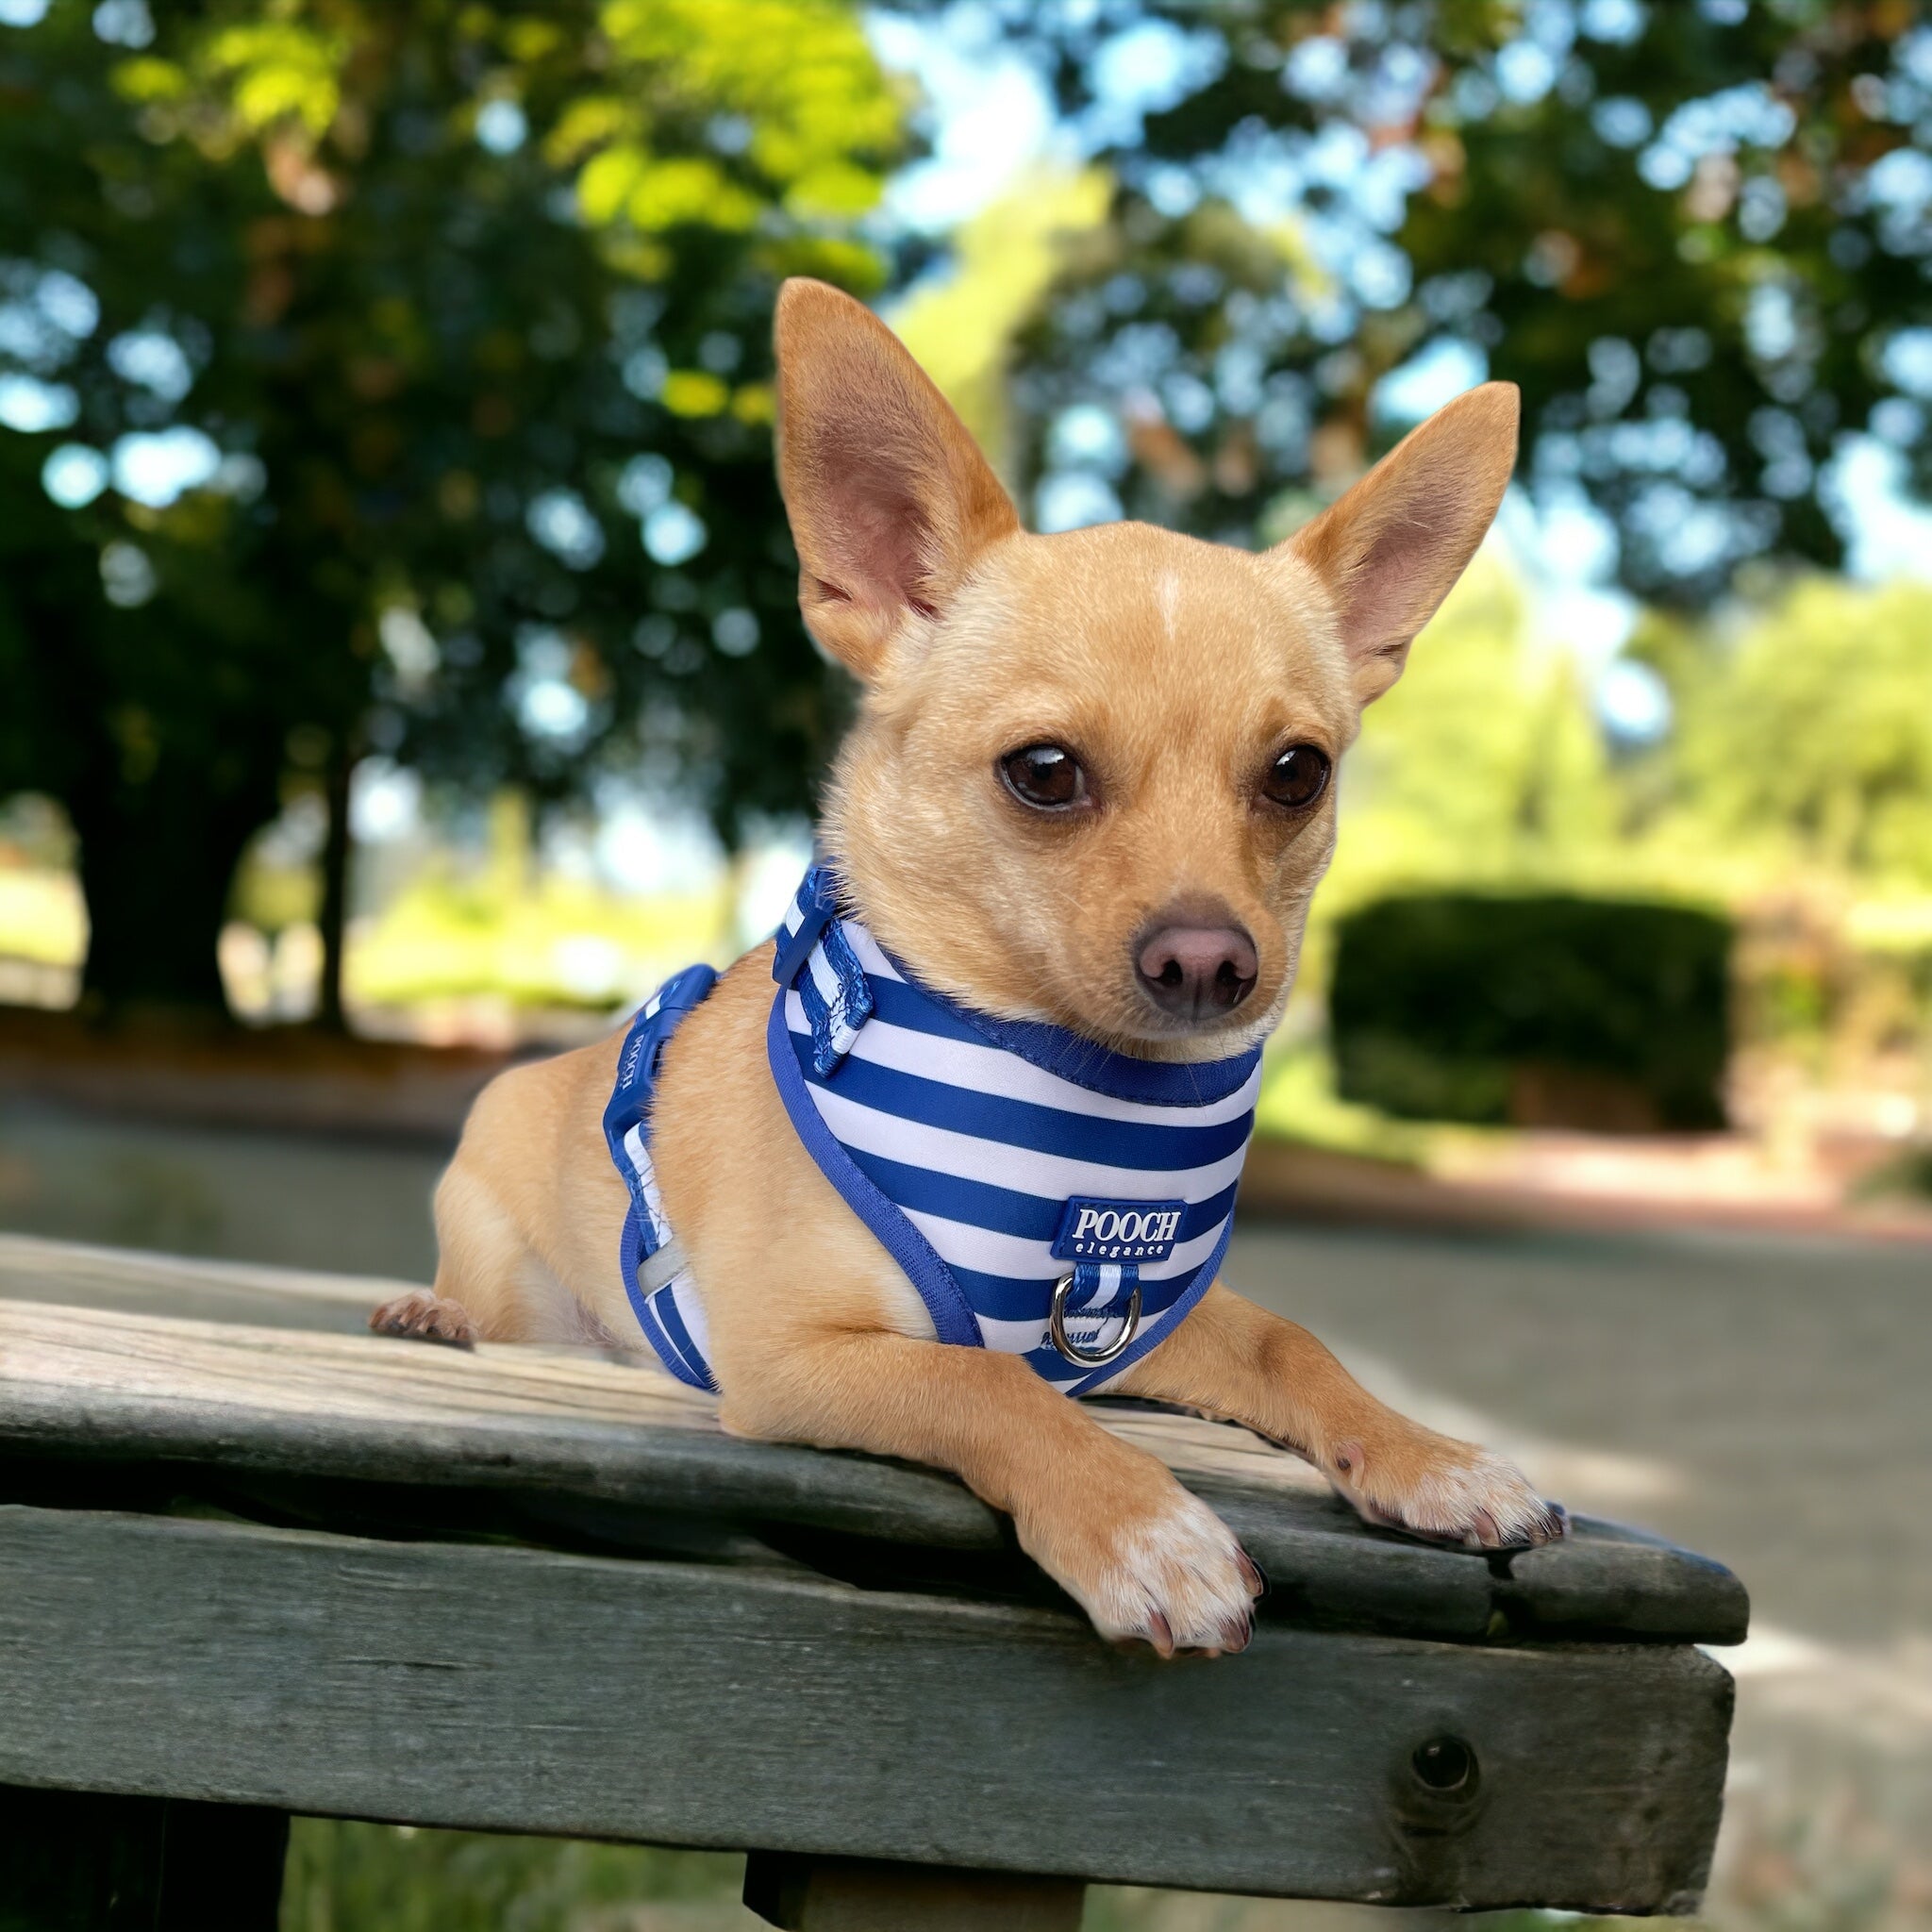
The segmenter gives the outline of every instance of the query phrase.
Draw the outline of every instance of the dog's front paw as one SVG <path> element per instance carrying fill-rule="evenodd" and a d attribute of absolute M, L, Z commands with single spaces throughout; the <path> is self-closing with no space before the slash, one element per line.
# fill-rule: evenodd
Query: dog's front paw
<path fill-rule="evenodd" d="M 1093 1508 L 1076 1522 L 1020 1522 L 1022 1543 L 1085 1609 L 1100 1635 L 1117 1642 L 1146 1641 L 1163 1657 L 1189 1651 L 1216 1656 L 1244 1649 L 1252 1634 L 1254 1601 L 1263 1587 L 1263 1577 L 1229 1529 L 1213 1511 L 1159 1469 L 1130 1505 Z"/>
<path fill-rule="evenodd" d="M 1332 1445 L 1324 1460 L 1331 1482 L 1367 1521 L 1424 1538 L 1473 1549 L 1509 1549 L 1539 1546 L 1567 1535 L 1569 1519 L 1560 1505 L 1542 1500 L 1513 1465 L 1500 1456 L 1393 1417 L 1389 1423 Z"/>
<path fill-rule="evenodd" d="M 458 1303 L 420 1289 L 395 1298 L 373 1310 L 368 1324 L 375 1334 L 430 1341 L 466 1349 L 473 1348 L 478 1334 L 469 1312 Z"/>

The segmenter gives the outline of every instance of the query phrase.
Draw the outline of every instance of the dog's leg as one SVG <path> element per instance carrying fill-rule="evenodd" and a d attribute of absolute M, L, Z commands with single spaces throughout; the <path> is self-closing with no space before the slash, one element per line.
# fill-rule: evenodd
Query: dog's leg
<path fill-rule="evenodd" d="M 1256 1307 L 1217 1283 L 1174 1332 L 1110 1385 L 1113 1391 L 1173 1401 L 1239 1421 L 1307 1457 L 1368 1521 L 1474 1548 L 1503 1548 L 1541 1544 L 1566 1533 L 1561 1507 L 1544 1502 L 1507 1460 L 1410 1422 L 1364 1391 L 1321 1342 L 1304 1329 Z"/>
<path fill-rule="evenodd" d="M 1013 1356 L 879 1332 L 793 1332 L 782 1347 L 753 1350 L 724 1376 L 724 1424 L 737 1433 L 893 1456 L 952 1470 L 987 1502 L 1012 1516 L 1021 1544 L 1083 1607 L 1102 1635 L 1116 1641 L 1143 1639 L 1164 1657 L 1179 1650 L 1231 1652 L 1245 1647 L 1261 1578 L 1231 1532 L 1156 1458 L 1115 1439 Z"/>
<path fill-rule="evenodd" d="M 1158 1649 L 1227 1650 L 1245 1642 L 1258 1576 L 1231 1532 L 1156 1458 L 1117 1440 L 1015 1357 L 933 1341 L 930 1315 L 908 1281 L 803 1150 L 766 1068 L 762 1039 L 772 998 L 768 947 L 743 960 L 678 1031 L 662 1068 L 655 1114 L 658 1179 L 702 1290 L 724 1425 L 743 1435 L 869 1451 L 948 1469 L 1014 1522 L 1022 1547 L 1080 1604 L 1105 1636 L 1149 1641 Z"/>
<path fill-rule="evenodd" d="M 433 1289 L 409 1291 L 373 1310 L 369 1325 L 375 1333 L 467 1348 L 479 1340 L 555 1340 L 531 1320 L 532 1305 L 544 1299 L 529 1292 L 533 1277 L 548 1274 L 523 1240 L 513 1221 L 460 1150 L 438 1184 L 434 1203 L 439 1256 Z"/>

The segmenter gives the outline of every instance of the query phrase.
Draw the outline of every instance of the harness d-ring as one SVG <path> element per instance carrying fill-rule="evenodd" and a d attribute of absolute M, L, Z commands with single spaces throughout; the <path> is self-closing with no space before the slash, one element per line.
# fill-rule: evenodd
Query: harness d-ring
<path fill-rule="evenodd" d="M 1067 1298 L 1074 1286 L 1074 1276 L 1069 1273 L 1056 1284 L 1049 1313 L 1049 1335 L 1055 1348 L 1069 1361 L 1082 1367 L 1097 1367 L 1112 1362 L 1125 1351 L 1136 1336 L 1141 1311 L 1141 1291 L 1138 1284 L 1133 1288 L 1119 1337 L 1111 1343 L 1093 1350 L 1085 1349 L 1069 1339 L 1065 1324 Z"/>

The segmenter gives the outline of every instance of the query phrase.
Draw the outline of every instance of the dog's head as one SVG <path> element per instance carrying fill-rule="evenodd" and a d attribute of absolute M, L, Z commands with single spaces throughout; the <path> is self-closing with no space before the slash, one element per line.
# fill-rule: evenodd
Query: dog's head
<path fill-rule="evenodd" d="M 1024 532 L 1011 502 L 953 410 L 890 331 L 860 305 L 824 284 L 794 279 L 781 292 L 776 327 L 781 483 L 801 563 L 800 604 L 812 636 L 864 686 L 859 719 L 840 754 L 827 803 L 825 838 L 861 913 L 880 940 L 929 984 L 1000 1017 L 1049 1020 L 1118 1049 L 1161 1059 L 1216 1058 L 1249 1046 L 1277 1023 L 1295 971 L 1308 901 L 1334 848 L 1336 763 L 1356 734 L 1361 708 L 1399 676 L 1409 644 L 1466 565 L 1492 519 L 1514 462 L 1518 404 L 1513 386 L 1490 383 L 1451 403 L 1285 544 L 1257 555 L 1129 523 L 1041 538 Z"/>

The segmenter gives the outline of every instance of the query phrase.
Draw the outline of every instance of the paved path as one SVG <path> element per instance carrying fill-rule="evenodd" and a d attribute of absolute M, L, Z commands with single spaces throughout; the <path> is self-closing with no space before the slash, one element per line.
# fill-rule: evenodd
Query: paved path
<path fill-rule="evenodd" d="M 1436 1397 L 1449 1397 L 1493 1420 L 1511 1440 L 1546 1438 L 1561 1466 L 1531 1476 L 1552 1488 L 1580 1480 L 1598 1493 L 1562 1495 L 1572 1505 L 1611 1508 L 1723 1559 L 1742 1574 L 1764 1622 L 1865 1647 L 1932 1635 L 1932 1255 L 1923 1247 L 1712 1236 L 1421 1238 L 1249 1226 L 1237 1237 L 1227 1274 L 1237 1288 L 1310 1327 L 1346 1358 L 1372 1359 Z M 1598 1452 L 1599 1480 L 1577 1452 Z"/>
<path fill-rule="evenodd" d="M 52 1238 L 342 1273 L 361 1273 L 428 1281 L 436 1265 L 429 1196 L 447 1151 L 416 1139 L 358 1138 L 146 1122 L 133 1109 L 120 1118 L 9 1097 L 0 1089 L 0 1229 Z"/>

